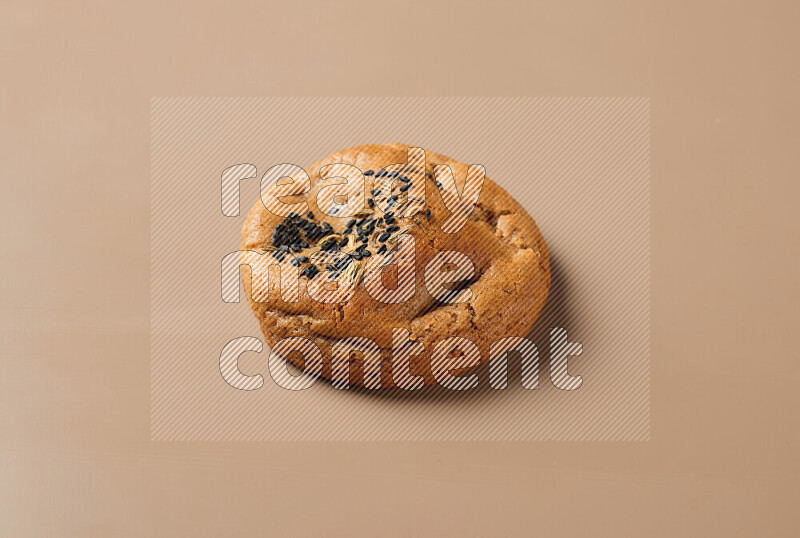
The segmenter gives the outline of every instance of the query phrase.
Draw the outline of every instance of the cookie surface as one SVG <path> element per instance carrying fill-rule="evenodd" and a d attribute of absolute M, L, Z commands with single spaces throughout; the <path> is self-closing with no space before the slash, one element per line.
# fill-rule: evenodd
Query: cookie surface
<path fill-rule="evenodd" d="M 286 216 L 275 214 L 259 199 L 251 209 L 243 225 L 241 250 L 262 252 L 271 263 L 283 258 L 281 273 L 259 263 L 242 266 L 247 297 L 270 347 L 285 338 L 302 337 L 315 344 L 322 353 L 322 376 L 331 379 L 338 342 L 347 339 L 370 339 L 380 350 L 380 357 L 354 351 L 346 359 L 350 366 L 350 384 L 357 385 L 379 378 L 382 388 L 393 385 L 392 331 L 401 329 L 411 343 L 422 343 L 425 351 L 408 357 L 410 372 L 429 385 L 437 382 L 429 361 L 437 343 L 455 336 L 471 340 L 480 352 L 480 363 L 489 361 L 491 343 L 506 337 L 526 337 L 546 301 L 550 281 L 548 248 L 532 217 L 504 190 L 486 176 L 476 204 L 461 228 L 453 234 L 441 230 L 452 214 L 442 199 L 442 165 L 449 166 L 462 194 L 464 179 L 473 168 L 444 156 L 426 151 L 423 164 L 409 160 L 409 146 L 401 144 L 359 146 L 341 150 L 306 168 L 311 183 L 302 194 L 279 197 L 281 202 L 299 209 Z M 339 217 L 322 212 L 335 212 L 341 196 L 328 199 L 322 189 L 332 181 L 319 175 L 324 166 L 340 164 L 353 165 L 365 173 L 364 209 L 355 216 Z M 435 282 L 431 287 L 431 274 L 443 274 L 454 266 L 446 262 L 443 273 L 431 272 L 431 265 L 454 260 L 452 251 L 473 265 L 462 283 L 448 286 L 444 297 Z M 298 300 L 286 300 L 280 288 L 287 262 L 300 271 Z M 411 293 L 395 291 L 409 273 L 414 285 Z M 424 182 L 424 203 L 408 194 L 420 191 L 410 178 Z M 320 295 L 335 296 L 336 288 L 347 300 L 327 303 L 318 300 Z M 379 260 L 391 261 L 393 255 L 395 268 L 388 267 L 378 276 Z M 303 359 L 294 352 L 286 357 L 302 369 Z M 290 175 L 298 189 L 304 183 L 298 173 Z M 374 290 L 382 284 L 387 291 L 376 300 Z"/>

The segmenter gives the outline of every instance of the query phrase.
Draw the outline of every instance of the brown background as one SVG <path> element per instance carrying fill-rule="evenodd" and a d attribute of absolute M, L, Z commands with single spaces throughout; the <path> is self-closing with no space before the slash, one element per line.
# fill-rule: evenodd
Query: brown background
<path fill-rule="evenodd" d="M 797 2 L 614 2 L 560 3 L 431 3 L 382 7 L 375 3 L 213 5 L 206 3 L 4 3 L 0 20 L 0 142 L 3 176 L 2 375 L 0 379 L 0 536 L 252 536 L 457 535 L 793 536 L 798 534 L 797 353 L 790 339 L 798 319 L 797 165 L 798 78 L 796 24 L 800 14 Z M 148 112 L 151 95 L 642 95 L 652 97 L 652 429 L 649 443 L 177 443 L 149 442 L 148 277 Z"/>

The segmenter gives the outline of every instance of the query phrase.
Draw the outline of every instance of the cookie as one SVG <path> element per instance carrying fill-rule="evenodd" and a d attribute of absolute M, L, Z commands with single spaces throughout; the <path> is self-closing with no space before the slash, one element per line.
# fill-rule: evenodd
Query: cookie
<path fill-rule="evenodd" d="M 417 386 L 434 384 L 442 379 L 439 370 L 447 359 L 452 374 L 458 374 L 489 360 L 492 343 L 508 337 L 526 337 L 546 301 L 550 280 L 548 249 L 538 227 L 522 206 L 488 177 L 482 177 L 482 168 L 463 164 L 447 157 L 401 144 L 358 146 L 338 151 L 302 170 L 288 166 L 270 171 L 262 182 L 262 199 L 255 203 L 243 224 L 241 250 L 258 253 L 260 262 L 242 266 L 248 299 L 269 347 L 287 338 L 302 338 L 318 347 L 322 363 L 315 372 L 334 380 L 344 367 L 351 385 L 378 387 L 407 386 L 397 380 L 412 377 Z M 309 369 L 304 357 L 297 352 L 285 355 L 295 365 Z M 470 194 L 477 195 L 477 203 L 469 203 Z M 469 191 L 482 180 L 479 190 Z"/>

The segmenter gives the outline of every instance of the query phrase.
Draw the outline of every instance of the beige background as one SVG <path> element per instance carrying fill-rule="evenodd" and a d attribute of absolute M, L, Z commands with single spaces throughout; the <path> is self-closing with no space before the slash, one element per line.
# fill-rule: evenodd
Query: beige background
<path fill-rule="evenodd" d="M 578 4 L 564 1 L 526 5 L 443 3 L 382 7 L 373 2 L 313 6 L 296 3 L 217 6 L 195 2 L 143 4 L 5 2 L 0 17 L 0 140 L 3 186 L 2 375 L 0 379 L 0 536 L 205 536 L 504 535 L 797 536 L 798 358 L 791 339 L 798 319 L 797 164 L 798 76 L 795 2 L 611 2 Z M 652 427 L 649 443 L 178 443 L 149 441 L 148 280 L 148 112 L 151 95 L 642 95 L 652 97 Z"/>

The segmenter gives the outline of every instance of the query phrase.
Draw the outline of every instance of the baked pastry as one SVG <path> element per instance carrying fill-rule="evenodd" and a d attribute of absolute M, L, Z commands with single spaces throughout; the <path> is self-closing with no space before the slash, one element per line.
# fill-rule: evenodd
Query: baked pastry
<path fill-rule="evenodd" d="M 506 191 L 485 177 L 476 202 L 460 221 L 452 210 L 459 194 L 466 199 L 479 179 L 456 191 L 453 186 L 481 173 L 482 167 L 472 167 L 437 154 L 397 143 L 381 145 L 362 145 L 338 151 L 305 169 L 284 168 L 285 178 L 264 178 L 261 198 L 251 209 L 242 227 L 242 251 L 260 252 L 268 262 L 281 262 L 280 276 L 264 262 L 242 267 L 248 299 L 269 347 L 284 339 L 302 337 L 320 348 L 322 365 L 316 372 L 329 379 L 335 378 L 341 353 L 352 385 L 376 387 L 407 386 L 397 382 L 399 355 L 418 386 L 435 384 L 440 377 L 430 363 L 438 342 L 458 337 L 472 342 L 481 355 L 470 362 L 455 362 L 454 375 L 489 360 L 491 343 L 506 337 L 526 337 L 545 302 L 550 283 L 548 248 L 532 217 Z M 463 345 L 444 353 L 448 359 L 466 358 Z M 298 352 L 285 357 L 298 367 L 309 366 Z M 410 355 L 396 353 L 402 339 L 418 353 Z M 296 295 L 279 287 L 290 286 L 297 281 Z M 292 277 L 289 267 L 296 268 L 301 278 Z M 351 344 L 352 352 L 342 347 L 341 341 Z"/>

